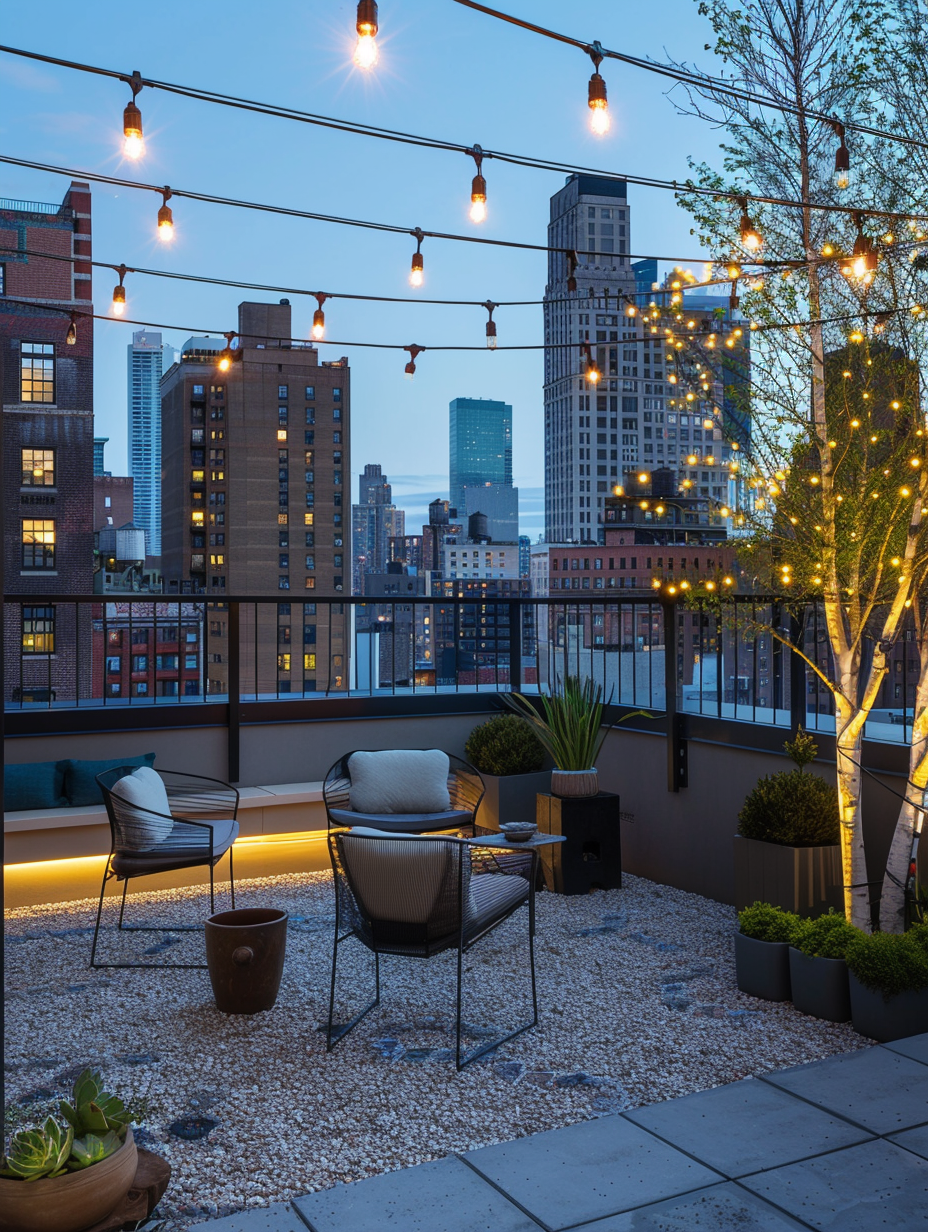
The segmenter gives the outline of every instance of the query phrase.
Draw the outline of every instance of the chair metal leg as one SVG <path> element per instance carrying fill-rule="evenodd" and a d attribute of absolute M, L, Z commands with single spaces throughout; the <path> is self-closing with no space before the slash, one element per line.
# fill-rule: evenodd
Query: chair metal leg
<path fill-rule="evenodd" d="M 537 993 L 534 951 L 534 917 L 530 909 L 528 935 L 533 1016 L 531 1020 L 505 1035 L 475 1048 L 467 1057 L 462 1057 L 461 1045 L 462 1025 L 462 1012 L 461 1008 L 462 996 L 463 946 L 458 947 L 457 978 L 456 1051 L 456 1067 L 459 1072 L 469 1064 L 537 1025 L 538 1019 Z M 534 896 L 530 897 L 530 908 Z"/>
<path fill-rule="evenodd" d="M 211 861 L 209 866 L 210 872 L 210 914 L 215 915 L 215 896 L 214 873 L 214 865 Z"/>
<path fill-rule="evenodd" d="M 102 883 L 94 931 L 90 961 L 90 968 L 96 968 L 95 958 L 102 915 L 102 908 L 104 899 L 106 884 L 109 877 L 109 860 L 107 860 Z"/>
<path fill-rule="evenodd" d="M 124 879 L 124 887 L 122 897 L 118 927 L 119 931 L 123 929 L 123 924 L 128 884 L 128 877 Z"/>
<path fill-rule="evenodd" d="M 346 1024 L 341 1025 L 335 1033 L 333 1029 L 334 1010 L 338 948 L 341 943 L 351 938 L 355 934 L 349 933 L 339 938 L 336 930 L 333 948 L 333 956 L 330 988 L 329 1011 L 326 1036 L 326 1051 L 331 1052 L 368 1013 L 380 1004 L 380 986 L 379 953 L 374 952 L 375 964 L 375 999 Z"/>
<path fill-rule="evenodd" d="M 233 860 L 233 844 L 229 849 L 229 867 L 230 885 L 231 909 L 235 910 L 235 896 L 234 883 Z"/>

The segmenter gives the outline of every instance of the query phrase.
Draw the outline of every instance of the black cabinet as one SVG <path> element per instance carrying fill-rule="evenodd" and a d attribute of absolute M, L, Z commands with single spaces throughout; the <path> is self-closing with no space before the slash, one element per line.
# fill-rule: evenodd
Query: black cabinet
<path fill-rule="evenodd" d="M 539 850 L 547 889 L 568 895 L 584 894 L 593 889 L 621 888 L 620 800 L 618 794 L 602 792 L 594 797 L 570 798 L 541 793 L 536 796 L 536 813 L 538 830 L 543 833 L 563 835 L 567 841 Z"/>

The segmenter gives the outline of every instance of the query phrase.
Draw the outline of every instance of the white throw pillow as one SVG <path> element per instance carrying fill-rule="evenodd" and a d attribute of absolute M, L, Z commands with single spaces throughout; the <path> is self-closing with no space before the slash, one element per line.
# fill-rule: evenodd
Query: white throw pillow
<path fill-rule="evenodd" d="M 349 773 L 351 778 L 350 797 L 351 808 L 357 812 L 389 814 L 445 812 L 451 807 L 448 789 L 449 758 L 442 750 L 397 750 L 354 753 L 349 760 Z"/>
<path fill-rule="evenodd" d="M 129 833 L 125 834 L 126 847 L 140 852 L 151 851 L 170 836 L 174 824 L 170 814 L 170 806 L 164 783 L 159 774 L 152 768 L 144 766 L 119 780 L 112 789 L 124 804 L 118 811 L 124 816 L 129 828 Z M 159 814 L 168 816 L 153 816 Z"/>

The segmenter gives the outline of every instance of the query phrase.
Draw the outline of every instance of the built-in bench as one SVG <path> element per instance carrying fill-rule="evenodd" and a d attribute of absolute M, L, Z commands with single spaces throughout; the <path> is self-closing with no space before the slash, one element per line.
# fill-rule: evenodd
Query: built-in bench
<path fill-rule="evenodd" d="M 4 818 L 5 845 L 5 862 L 10 865 L 88 856 L 108 855 L 110 848 L 110 830 L 104 805 L 99 805 L 5 812 Z M 287 839 L 295 834 L 325 829 L 326 821 L 321 781 L 241 787 L 238 815 L 241 839 Z"/>

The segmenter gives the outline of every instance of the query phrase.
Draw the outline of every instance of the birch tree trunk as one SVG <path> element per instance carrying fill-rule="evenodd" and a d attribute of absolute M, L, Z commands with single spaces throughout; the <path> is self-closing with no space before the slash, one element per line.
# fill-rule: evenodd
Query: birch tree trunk
<path fill-rule="evenodd" d="M 880 930 L 886 932 L 903 932 L 905 924 L 905 885 L 908 874 L 915 820 L 918 813 L 915 802 L 921 803 L 923 794 L 928 786 L 928 638 L 923 636 L 920 648 L 920 671 L 916 691 L 909 763 L 909 783 L 906 789 L 907 801 L 901 805 L 884 875 L 880 908 Z"/>

